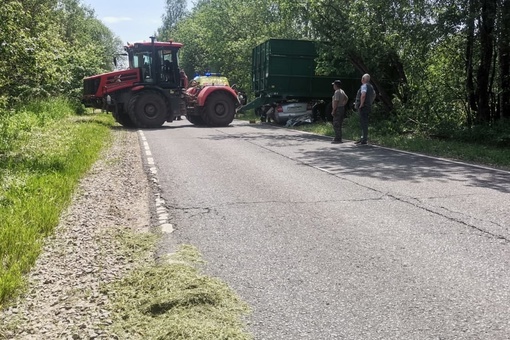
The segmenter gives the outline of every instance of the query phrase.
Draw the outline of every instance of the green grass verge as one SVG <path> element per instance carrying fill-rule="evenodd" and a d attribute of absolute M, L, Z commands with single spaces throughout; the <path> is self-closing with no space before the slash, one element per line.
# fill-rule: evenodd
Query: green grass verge
<path fill-rule="evenodd" d="M 252 339 L 251 335 L 245 331 L 241 318 L 249 312 L 248 306 L 237 297 L 226 284 L 216 279 L 200 274 L 198 266 L 202 263 L 201 256 L 195 248 L 185 244 L 166 261 L 150 266 L 141 266 L 123 279 L 105 286 L 102 291 L 110 297 L 113 324 L 108 328 L 121 339 L 170 339 L 174 340 L 185 339 L 203 340 L 216 339 Z"/>
<path fill-rule="evenodd" d="M 28 272 L 39 255 L 44 237 L 52 233 L 59 221 L 59 217 L 68 204 L 79 180 L 96 160 L 102 147 L 108 142 L 111 132 L 110 128 L 113 124 L 113 119 L 109 116 L 72 116 L 73 109 L 69 103 L 59 100 L 49 102 L 35 103 L 12 112 L 0 114 L 0 303 L 0 307 L 9 299 L 16 295 L 24 286 L 23 275 Z"/>
<path fill-rule="evenodd" d="M 379 136 L 375 139 L 374 143 L 384 146 L 434 156 L 481 165 L 503 169 L 510 170 L 510 148 L 501 147 L 483 143 L 472 143 L 454 140 L 441 140 L 419 136 L 412 136 L 408 137 L 404 136 L 391 137 L 387 136 Z"/>

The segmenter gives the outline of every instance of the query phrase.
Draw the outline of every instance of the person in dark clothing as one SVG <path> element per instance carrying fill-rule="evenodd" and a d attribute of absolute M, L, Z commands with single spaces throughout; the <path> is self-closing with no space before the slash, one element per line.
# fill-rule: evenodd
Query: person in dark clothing
<path fill-rule="evenodd" d="M 360 122 L 362 133 L 361 139 L 354 144 L 360 144 L 364 145 L 367 144 L 368 138 L 368 129 L 369 115 L 371 111 L 372 105 L 375 98 L 375 91 L 373 87 L 370 83 L 370 74 L 364 74 L 361 79 L 362 84 L 357 94 L 356 101 L 356 109 L 359 110 L 360 118 Z"/>

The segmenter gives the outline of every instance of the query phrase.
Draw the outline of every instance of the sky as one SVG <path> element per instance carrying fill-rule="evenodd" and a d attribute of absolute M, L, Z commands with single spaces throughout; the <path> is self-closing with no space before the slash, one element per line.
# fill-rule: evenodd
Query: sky
<path fill-rule="evenodd" d="M 137 42 L 150 41 L 150 38 L 162 24 L 162 16 L 165 12 L 166 0 L 139 0 L 135 1 L 117 0 L 82 0 L 82 4 L 94 9 L 97 19 L 101 20 L 115 35 L 119 37 L 124 45 L 128 42 L 131 43 Z"/>

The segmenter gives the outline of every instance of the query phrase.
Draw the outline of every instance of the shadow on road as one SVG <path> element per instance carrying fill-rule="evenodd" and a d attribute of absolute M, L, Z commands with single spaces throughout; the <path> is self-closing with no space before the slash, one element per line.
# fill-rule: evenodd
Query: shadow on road
<path fill-rule="evenodd" d="M 462 182 L 467 186 L 474 187 L 490 188 L 505 193 L 510 193 L 510 173 L 502 170 L 487 168 L 415 154 L 371 146 L 356 146 L 351 141 L 334 145 L 330 144 L 331 137 L 316 135 L 293 130 L 282 130 L 270 125 L 248 125 L 253 129 L 253 133 L 234 133 L 239 130 L 226 131 L 223 135 L 207 137 L 216 140 L 227 140 L 231 139 L 248 141 L 303 163 L 319 167 L 338 174 L 350 174 L 367 177 L 371 177 L 387 181 L 408 181 L 415 183 L 431 180 L 443 182 L 453 181 Z"/>

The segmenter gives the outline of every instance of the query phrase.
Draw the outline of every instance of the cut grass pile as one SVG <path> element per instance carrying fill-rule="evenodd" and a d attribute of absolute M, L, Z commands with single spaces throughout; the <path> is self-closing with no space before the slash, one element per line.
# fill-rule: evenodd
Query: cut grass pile
<path fill-rule="evenodd" d="M 140 267 L 123 279 L 103 287 L 103 292 L 109 296 L 112 303 L 112 330 L 120 339 L 170 339 L 174 340 L 185 339 L 203 340 L 240 339 L 252 339 L 251 335 L 244 330 L 244 324 L 240 321 L 249 311 L 248 306 L 237 297 L 226 284 L 217 279 L 200 274 L 199 266 L 202 262 L 200 254 L 193 246 L 184 245 L 166 261 L 150 266 Z"/>

